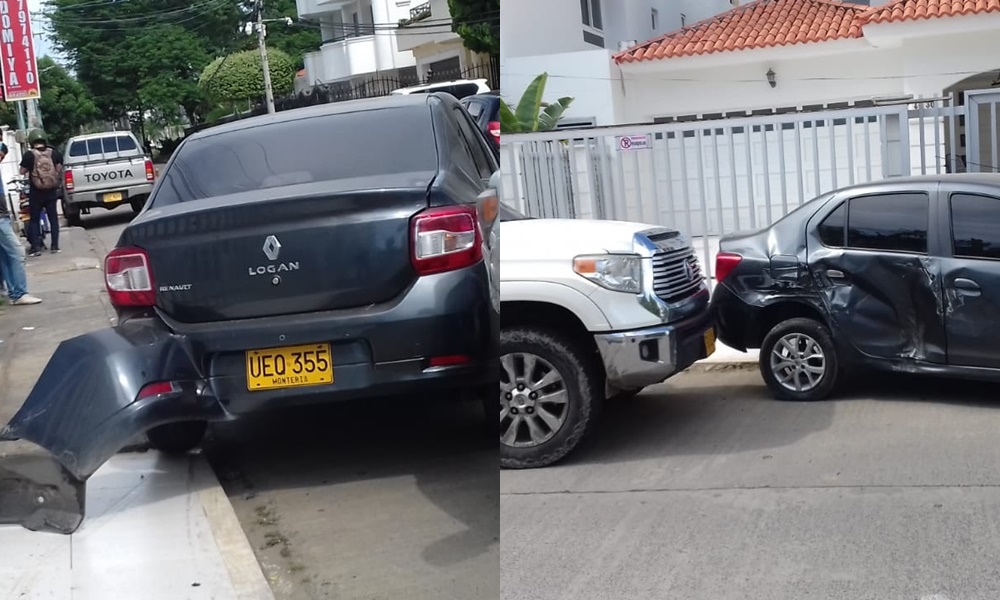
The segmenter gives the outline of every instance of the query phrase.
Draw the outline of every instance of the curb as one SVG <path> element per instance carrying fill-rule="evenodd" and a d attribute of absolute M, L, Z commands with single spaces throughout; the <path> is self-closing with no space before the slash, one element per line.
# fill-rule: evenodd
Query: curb
<path fill-rule="evenodd" d="M 238 600 L 274 600 L 274 595 L 246 535 L 239 522 L 231 503 L 203 455 L 197 459 L 193 469 L 193 477 L 199 500 L 211 529 L 222 558 L 225 564 Z"/>

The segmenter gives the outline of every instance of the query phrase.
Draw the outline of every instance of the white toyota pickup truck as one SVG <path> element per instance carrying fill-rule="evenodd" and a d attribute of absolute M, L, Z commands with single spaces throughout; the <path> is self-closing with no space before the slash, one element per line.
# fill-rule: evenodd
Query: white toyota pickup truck
<path fill-rule="evenodd" d="M 506 242 L 499 264 L 501 314 L 500 441 L 501 466 L 505 468 L 545 467 L 565 457 L 595 429 L 605 398 L 633 395 L 650 385 L 659 383 L 715 352 L 715 335 L 709 307 L 709 291 L 689 239 L 675 230 L 635 223 L 588 220 L 528 219 L 502 204 L 499 217 Z"/>

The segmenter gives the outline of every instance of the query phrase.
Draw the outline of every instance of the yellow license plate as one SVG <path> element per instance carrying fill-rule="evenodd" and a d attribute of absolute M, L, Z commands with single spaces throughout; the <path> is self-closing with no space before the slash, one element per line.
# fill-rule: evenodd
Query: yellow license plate
<path fill-rule="evenodd" d="M 308 345 L 246 351 L 247 385 L 249 391 L 260 391 L 329 384 L 334 382 L 330 344 L 312 344 Z"/>
<path fill-rule="evenodd" d="M 706 352 L 706 357 L 710 356 L 715 353 L 716 349 L 716 338 L 715 334 L 714 329 L 710 329 L 704 333 L 704 340 Z"/>
<path fill-rule="evenodd" d="M 123 194 L 119 192 L 114 193 L 108 193 L 103 195 L 103 202 L 108 203 L 119 202 L 123 200 Z"/>

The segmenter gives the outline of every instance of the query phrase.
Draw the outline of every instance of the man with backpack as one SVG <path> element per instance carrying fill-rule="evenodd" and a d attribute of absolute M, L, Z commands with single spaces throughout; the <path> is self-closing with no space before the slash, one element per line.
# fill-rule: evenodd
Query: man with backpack
<path fill-rule="evenodd" d="M 38 304 L 43 302 L 39 299 L 27 293 L 27 279 L 25 269 L 23 264 L 22 245 L 12 226 L 12 215 L 5 198 L 0 204 L 0 270 L 9 300 L 14 306 L 25 306 Z M 6 144 L 0 142 L 0 163 L 6 157 L 8 150 Z M 3 192 L 2 180 L 0 180 L 0 193 Z"/>
<path fill-rule="evenodd" d="M 20 164 L 21 175 L 30 175 L 29 201 L 30 217 L 28 228 L 28 236 L 31 246 L 28 255 L 36 257 L 41 255 L 41 215 L 43 211 L 47 214 L 51 235 L 51 253 L 59 253 L 59 224 L 57 208 L 62 180 L 63 157 L 58 150 L 48 145 L 45 133 L 39 129 L 33 129 L 29 134 L 28 141 L 30 148 L 24 155 Z"/>

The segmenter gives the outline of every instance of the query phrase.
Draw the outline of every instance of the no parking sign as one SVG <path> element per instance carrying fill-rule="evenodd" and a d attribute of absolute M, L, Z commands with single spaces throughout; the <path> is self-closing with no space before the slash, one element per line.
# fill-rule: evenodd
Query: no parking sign
<path fill-rule="evenodd" d="M 650 139 L 648 134 L 646 135 L 637 135 L 619 136 L 617 146 L 620 151 L 625 151 L 645 149 L 650 148 Z"/>

